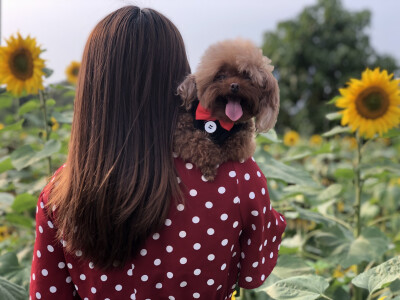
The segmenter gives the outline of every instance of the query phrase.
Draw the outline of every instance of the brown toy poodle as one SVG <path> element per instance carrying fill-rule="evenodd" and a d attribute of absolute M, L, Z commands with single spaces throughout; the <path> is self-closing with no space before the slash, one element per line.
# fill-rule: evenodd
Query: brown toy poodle
<path fill-rule="evenodd" d="M 187 76 L 185 80 L 179 85 L 177 92 L 183 100 L 184 109 L 179 116 L 176 130 L 174 134 L 174 153 L 185 161 L 189 161 L 199 168 L 206 180 L 214 180 L 219 165 L 228 160 L 244 161 L 253 155 L 256 146 L 254 133 L 267 131 L 275 125 L 279 109 L 279 90 L 277 81 L 272 74 L 273 68 L 268 58 L 262 55 L 262 51 L 249 41 L 241 39 L 223 41 L 210 46 L 202 57 L 196 73 Z"/>

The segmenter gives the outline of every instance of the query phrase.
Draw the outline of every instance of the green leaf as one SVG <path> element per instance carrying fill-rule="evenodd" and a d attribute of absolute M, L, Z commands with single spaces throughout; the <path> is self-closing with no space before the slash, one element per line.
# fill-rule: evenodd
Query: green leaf
<path fill-rule="evenodd" d="M 351 132 L 349 127 L 335 126 L 334 128 L 323 134 L 321 135 L 324 137 L 328 137 L 333 136 L 337 134 L 344 133 L 349 133 Z"/>
<path fill-rule="evenodd" d="M 392 138 L 400 136 L 400 129 L 398 126 L 397 128 L 393 128 L 388 131 L 387 133 L 383 134 L 383 137 L 386 138 Z"/>
<path fill-rule="evenodd" d="M 275 130 L 274 129 L 270 129 L 268 132 L 264 133 L 260 133 L 259 136 L 264 138 L 268 141 L 274 143 L 280 143 L 282 142 L 278 137 Z"/>
<path fill-rule="evenodd" d="M 28 298 L 27 292 L 25 289 L 1 277 L 0 278 L 0 299 L 5 300 L 24 300 Z"/>
<path fill-rule="evenodd" d="M 359 287 L 363 288 L 368 289 L 370 294 L 380 289 L 383 285 L 393 281 L 396 279 L 400 278 L 400 255 L 393 258 L 367 271 L 360 274 L 352 280 L 352 283 Z"/>
<path fill-rule="evenodd" d="M 18 225 L 32 229 L 33 225 L 33 220 L 30 218 L 23 216 L 19 214 L 13 213 L 8 213 L 10 214 L 6 214 L 5 219 L 9 222 L 15 225 Z"/>
<path fill-rule="evenodd" d="M 284 300 L 288 299 L 293 300 L 313 300 L 319 298 L 329 286 L 329 284 L 326 279 L 320 276 L 312 275 L 304 275 L 300 276 L 296 276 L 277 281 L 272 285 L 266 288 L 265 291 L 267 294 L 275 299 Z"/>
<path fill-rule="evenodd" d="M 342 185 L 338 184 L 333 184 L 331 185 L 320 193 L 317 197 L 318 200 L 322 201 L 331 199 L 338 195 L 342 190 Z"/>
<path fill-rule="evenodd" d="M 274 159 L 273 159 L 271 155 L 265 152 L 260 149 L 258 149 L 255 154 L 260 167 L 263 172 L 268 179 L 279 179 L 289 183 L 292 183 L 307 186 L 319 186 L 312 178 L 308 172 L 298 169 L 296 169 Z"/>
<path fill-rule="evenodd" d="M 14 151 L 11 155 L 12 162 L 14 166 L 18 171 L 30 165 L 59 151 L 61 147 L 61 142 L 57 140 L 51 140 L 47 141 L 42 150 L 38 152 L 35 152 L 30 145 L 25 145 L 21 147 Z"/>
<path fill-rule="evenodd" d="M 334 175 L 336 178 L 353 179 L 354 177 L 354 171 L 353 169 L 345 168 L 339 168 L 335 170 Z"/>
<path fill-rule="evenodd" d="M 0 129 L 0 133 L 7 131 L 16 131 L 22 129 L 22 125 L 24 121 L 24 119 L 21 119 L 21 120 L 17 122 L 10 125 L 6 126 L 1 130 Z"/>
<path fill-rule="evenodd" d="M 7 96 L 3 93 L 4 94 L 0 94 L 0 109 L 2 109 L 6 108 L 11 107 L 13 102 L 13 98 L 11 96 Z"/>
<path fill-rule="evenodd" d="M 14 200 L 14 196 L 12 194 L 0 192 L 0 208 L 3 209 L 8 209 L 6 208 L 10 207 Z"/>
<path fill-rule="evenodd" d="M 335 104 L 339 98 L 343 97 L 341 96 L 335 96 L 335 97 L 328 101 L 326 104 Z"/>
<path fill-rule="evenodd" d="M 73 114 L 73 112 L 71 111 L 67 111 L 60 113 L 55 111 L 54 113 L 53 111 L 53 116 L 59 123 L 63 123 L 72 124 Z"/>
<path fill-rule="evenodd" d="M 31 111 L 39 108 L 40 106 L 40 104 L 39 99 L 32 99 L 22 105 L 19 109 L 18 114 L 21 115 L 22 115 Z"/>
<path fill-rule="evenodd" d="M 46 68 L 42 68 L 42 70 L 45 74 L 46 79 L 47 78 L 51 76 L 53 74 L 54 70 L 44 67 Z"/>
<path fill-rule="evenodd" d="M 340 119 L 342 118 L 342 114 L 339 112 L 333 112 L 335 113 L 330 113 L 326 115 L 326 118 L 329 120 L 335 120 Z"/>
<path fill-rule="evenodd" d="M 52 99 L 47 99 L 46 102 L 46 106 L 49 107 L 54 106 L 56 103 L 55 99 L 50 98 Z"/>
<path fill-rule="evenodd" d="M 30 276 L 30 271 L 31 257 L 29 260 L 29 265 L 26 267 L 21 265 L 18 260 L 16 253 L 12 252 L 8 252 L 1 256 L 0 257 L 0 275 L 11 282 L 15 284 L 21 285 L 28 288 Z M 32 251 L 32 249 L 26 248 L 28 251 Z M 18 254 L 25 254 L 22 252 L 26 251 L 24 250 Z"/>
<path fill-rule="evenodd" d="M 340 264 L 343 268 L 347 268 L 354 264 L 358 264 L 364 261 L 372 261 L 380 259 L 383 254 L 387 251 L 389 242 L 387 237 L 376 227 L 367 227 L 362 230 L 361 234 L 358 238 L 354 239 L 353 233 L 344 227 L 335 226 L 315 232 L 314 236 L 320 248 L 328 253 L 328 259 L 335 263 Z"/>
<path fill-rule="evenodd" d="M 275 275 L 282 279 L 291 277 L 296 276 L 313 274 L 315 273 L 314 269 L 307 264 L 304 260 L 298 257 L 291 255 L 279 255 L 278 261 L 273 271 L 274 275 Z"/>
<path fill-rule="evenodd" d="M 15 213 L 16 212 L 19 213 L 25 211 L 30 210 L 36 207 L 37 201 L 36 197 L 33 196 L 27 193 L 23 193 L 25 194 L 21 194 L 17 195 L 11 207 Z"/>
<path fill-rule="evenodd" d="M 305 220 L 313 221 L 319 224 L 323 224 L 327 226 L 335 225 L 339 224 L 333 220 L 326 217 L 318 212 L 313 212 L 315 211 L 305 209 L 295 206 L 294 205 L 294 209 L 295 209 L 297 213 L 296 217 Z"/>
<path fill-rule="evenodd" d="M 0 159 L 0 174 L 6 171 L 10 170 L 14 168 L 12 164 L 10 156 L 6 156 Z"/>

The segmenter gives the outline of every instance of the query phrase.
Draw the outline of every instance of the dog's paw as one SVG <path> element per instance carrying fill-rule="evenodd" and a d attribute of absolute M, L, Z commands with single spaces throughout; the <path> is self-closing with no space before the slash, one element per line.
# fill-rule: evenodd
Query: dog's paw
<path fill-rule="evenodd" d="M 217 167 L 213 166 L 214 167 L 209 166 L 201 168 L 201 171 L 203 175 L 203 178 L 207 181 L 213 181 L 215 178 L 217 174 Z"/>

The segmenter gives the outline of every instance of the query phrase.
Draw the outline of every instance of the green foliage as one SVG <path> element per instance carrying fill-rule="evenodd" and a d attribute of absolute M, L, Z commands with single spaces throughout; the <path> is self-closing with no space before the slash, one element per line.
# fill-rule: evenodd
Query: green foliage
<path fill-rule="evenodd" d="M 323 117 L 332 108 L 323 104 L 337 95 L 337 89 L 344 86 L 351 77 L 359 78 L 359 74 L 367 67 L 372 68 L 378 66 L 392 72 L 399 68 L 393 57 L 386 55 L 378 55 L 371 45 L 367 30 L 370 24 L 371 14 L 368 10 L 356 12 L 350 12 L 343 7 L 340 0 L 318 0 L 317 4 L 307 7 L 296 17 L 278 24 L 276 30 L 264 33 L 263 52 L 272 60 L 279 83 L 281 99 L 281 107 L 277 128 L 280 133 L 287 127 L 296 129 L 304 134 L 327 131 L 329 124 Z"/>

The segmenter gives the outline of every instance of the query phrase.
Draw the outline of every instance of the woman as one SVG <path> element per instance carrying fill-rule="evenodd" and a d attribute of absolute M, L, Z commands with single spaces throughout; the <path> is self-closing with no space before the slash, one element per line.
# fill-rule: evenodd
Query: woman
<path fill-rule="evenodd" d="M 230 299 L 237 282 L 246 289 L 260 286 L 275 266 L 281 237 L 286 224 L 282 216 L 271 208 L 265 178 L 254 161 L 250 159 L 242 163 L 228 162 L 220 166 L 219 175 L 212 183 L 201 180 L 201 173 L 195 167 L 172 154 L 172 138 L 180 108 L 180 100 L 175 93 L 177 86 L 190 71 L 181 35 L 174 25 L 164 16 L 154 10 L 128 6 L 109 14 L 95 27 L 86 44 L 77 87 L 71 136 L 67 161 L 56 172 L 39 197 L 36 220 L 36 236 L 31 275 L 30 295 L 32 299 L 159 299 Z"/>

